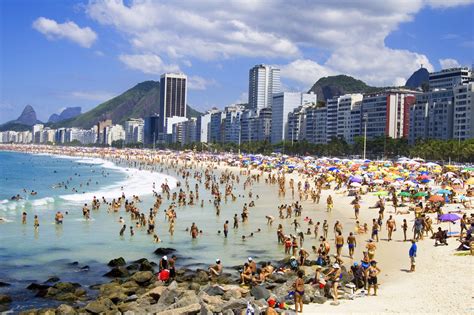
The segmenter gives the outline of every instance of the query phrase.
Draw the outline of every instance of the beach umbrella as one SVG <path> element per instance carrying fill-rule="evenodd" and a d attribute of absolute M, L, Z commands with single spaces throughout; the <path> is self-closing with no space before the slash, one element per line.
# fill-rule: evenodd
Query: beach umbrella
<path fill-rule="evenodd" d="M 445 199 L 441 196 L 437 195 L 435 195 L 431 196 L 428 200 L 428 201 L 433 202 L 443 202 L 444 200 Z"/>
<path fill-rule="evenodd" d="M 349 185 L 352 187 L 359 187 L 362 185 L 358 182 L 353 182 Z"/>
<path fill-rule="evenodd" d="M 419 192 L 414 195 L 416 197 L 424 197 L 428 195 L 428 193 L 424 192 Z"/>
<path fill-rule="evenodd" d="M 464 168 L 463 171 L 474 171 L 474 167 L 466 167 L 468 168 Z"/>
<path fill-rule="evenodd" d="M 428 179 L 424 179 L 419 182 L 423 183 L 427 183 L 431 181 Z"/>
<path fill-rule="evenodd" d="M 448 214 L 444 214 L 440 215 L 438 219 L 443 222 L 454 222 L 461 219 L 461 217 L 456 214 L 452 213 L 446 213 Z"/>
<path fill-rule="evenodd" d="M 375 193 L 372 195 L 379 196 L 387 196 L 388 194 L 388 192 L 386 191 L 379 191 Z"/>
<path fill-rule="evenodd" d="M 411 197 L 411 194 L 409 192 L 405 192 L 403 191 L 398 194 L 400 196 L 407 197 Z"/>
<path fill-rule="evenodd" d="M 470 177 L 465 183 L 468 185 L 474 185 L 474 177 Z"/>
<path fill-rule="evenodd" d="M 359 176 L 351 176 L 350 179 L 351 182 L 361 183 L 363 180 L 364 179 Z"/>
<path fill-rule="evenodd" d="M 441 195 L 446 194 L 450 195 L 451 193 L 451 191 L 446 189 L 441 189 L 439 190 L 435 193 Z"/>

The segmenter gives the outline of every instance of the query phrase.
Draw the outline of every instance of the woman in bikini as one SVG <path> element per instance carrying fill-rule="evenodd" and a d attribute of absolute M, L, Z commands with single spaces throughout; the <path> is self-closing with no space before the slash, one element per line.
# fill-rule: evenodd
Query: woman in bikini
<path fill-rule="evenodd" d="M 298 312 L 303 312 L 303 306 L 304 286 L 304 278 L 303 280 L 304 272 L 300 269 L 297 274 L 298 278 L 296 280 L 294 284 L 295 294 L 294 293 L 295 309 L 295 313 L 298 314 Z"/>

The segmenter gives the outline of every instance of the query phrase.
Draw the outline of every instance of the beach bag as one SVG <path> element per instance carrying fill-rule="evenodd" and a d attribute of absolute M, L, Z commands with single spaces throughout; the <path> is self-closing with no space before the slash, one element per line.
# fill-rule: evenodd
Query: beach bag
<path fill-rule="evenodd" d="M 167 269 L 165 269 L 160 272 L 159 271 L 158 278 L 159 280 L 165 282 L 169 280 L 170 276 L 170 271 Z"/>

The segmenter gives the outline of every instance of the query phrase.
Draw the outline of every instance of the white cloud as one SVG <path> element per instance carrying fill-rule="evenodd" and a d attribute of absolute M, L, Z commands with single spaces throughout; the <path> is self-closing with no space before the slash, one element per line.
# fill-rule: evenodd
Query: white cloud
<path fill-rule="evenodd" d="M 208 86 L 216 85 L 216 84 L 215 80 L 209 80 L 199 76 L 190 76 L 187 81 L 188 85 L 188 88 L 194 90 L 206 90 Z"/>
<path fill-rule="evenodd" d="M 33 23 L 33 28 L 46 36 L 50 40 L 55 40 L 64 38 L 74 42 L 85 48 L 90 48 L 97 39 L 97 34 L 89 27 L 80 28 L 76 23 L 70 21 L 63 23 L 58 23 L 54 20 L 43 17 L 38 17 Z"/>
<path fill-rule="evenodd" d="M 397 84 L 412 74 L 422 64 L 430 71 L 433 67 L 426 55 L 418 52 L 387 47 L 384 40 L 403 23 L 411 22 L 421 9 L 428 6 L 436 9 L 469 4 L 474 0 L 377 0 L 355 1 L 339 0 L 329 1 L 279 0 L 265 1 L 239 0 L 219 1 L 213 0 L 160 2 L 149 0 L 114 1 L 96 0 L 88 4 L 86 11 L 89 17 L 102 24 L 111 26 L 128 40 L 136 56 L 155 56 L 145 61 L 143 57 L 123 61 L 130 67 L 148 73 L 157 73 L 142 64 L 152 64 L 151 69 L 161 69 L 181 65 L 187 66 L 193 58 L 217 63 L 222 60 L 241 57 L 263 58 L 265 63 L 271 63 L 277 58 L 281 64 L 283 77 L 309 86 L 320 77 L 339 73 L 348 74 L 379 86 Z M 322 51 L 326 57 L 315 62 L 313 53 Z M 171 64 L 167 66 L 163 60 L 169 60 Z"/>
<path fill-rule="evenodd" d="M 71 97 L 75 99 L 91 101 L 95 101 L 102 102 L 108 100 L 112 98 L 117 95 L 113 93 L 102 91 L 73 91 L 67 95 L 67 97 Z"/>
<path fill-rule="evenodd" d="M 308 86 L 315 82 L 319 79 L 323 77 L 329 76 L 337 73 L 333 70 L 319 64 L 311 60 L 307 59 L 298 59 L 286 65 L 280 66 L 281 72 L 281 76 L 304 84 Z"/>
<path fill-rule="evenodd" d="M 135 55 L 120 55 L 118 58 L 130 68 L 135 70 L 139 70 L 147 74 L 153 74 L 157 75 L 161 74 L 165 72 L 179 72 L 180 70 L 178 65 L 174 64 L 165 64 L 162 60 L 158 55 L 150 54 L 139 54 Z"/>
<path fill-rule="evenodd" d="M 445 58 L 447 59 L 439 59 L 439 62 L 442 69 L 444 69 L 460 67 L 460 65 L 458 61 L 454 59 L 450 58 Z"/>

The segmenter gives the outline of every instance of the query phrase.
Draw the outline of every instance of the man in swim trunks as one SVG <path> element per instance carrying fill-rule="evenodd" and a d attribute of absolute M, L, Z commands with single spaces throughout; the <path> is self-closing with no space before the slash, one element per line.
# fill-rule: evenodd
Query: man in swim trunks
<path fill-rule="evenodd" d="M 349 255 L 352 260 L 354 252 L 354 251 L 357 244 L 356 238 L 355 237 L 351 231 L 347 239 L 347 242 L 349 250 Z"/>
<path fill-rule="evenodd" d="M 344 244 L 344 237 L 342 236 L 342 232 L 338 231 L 337 234 L 336 239 L 335 237 L 335 242 L 337 254 L 339 257 L 341 254 L 342 248 Z"/>

